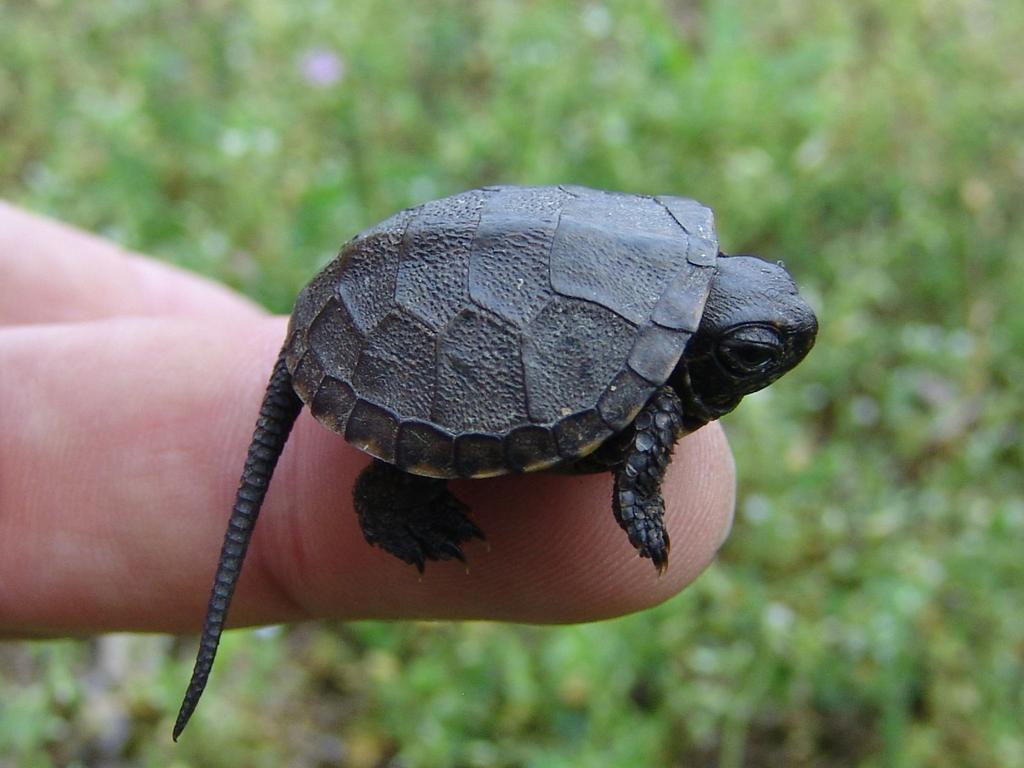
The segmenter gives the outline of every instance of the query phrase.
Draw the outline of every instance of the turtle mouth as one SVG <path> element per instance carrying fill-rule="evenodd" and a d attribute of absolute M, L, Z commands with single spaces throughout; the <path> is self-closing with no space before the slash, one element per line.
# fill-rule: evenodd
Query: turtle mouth
<path fill-rule="evenodd" d="M 739 397 L 732 398 L 724 397 L 711 401 L 702 398 L 693 386 L 687 365 L 684 362 L 677 367 L 671 382 L 684 406 L 684 425 L 687 431 L 691 432 L 708 423 L 718 419 L 735 408 L 739 401 Z"/>

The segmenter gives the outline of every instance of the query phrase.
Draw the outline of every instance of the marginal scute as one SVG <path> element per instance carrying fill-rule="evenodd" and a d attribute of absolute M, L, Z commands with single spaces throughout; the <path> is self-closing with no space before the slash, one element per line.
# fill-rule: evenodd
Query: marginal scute
<path fill-rule="evenodd" d="M 368 453 L 386 462 L 394 464 L 398 423 L 393 414 L 380 406 L 363 400 L 358 399 L 348 419 L 345 431 L 345 439 Z"/>
<path fill-rule="evenodd" d="M 650 325 L 641 332 L 629 356 L 628 364 L 631 369 L 648 381 L 657 386 L 664 384 L 670 377 L 685 349 L 686 344 L 691 336 L 689 332 L 672 330 Z"/>
<path fill-rule="evenodd" d="M 687 261 L 694 266 L 703 267 L 713 267 L 718 257 L 718 245 L 716 241 L 712 240 L 708 240 L 698 237 L 691 237 L 690 242 L 690 248 L 687 254 Z"/>
<path fill-rule="evenodd" d="M 315 393 L 310 403 L 311 412 L 314 417 L 334 432 L 344 435 L 349 415 L 355 404 L 356 400 L 355 394 L 351 387 L 345 382 L 327 375 L 322 381 Z"/>
<path fill-rule="evenodd" d="M 713 269 L 687 265 L 669 283 L 654 309 L 651 318 L 654 322 L 666 328 L 695 332 L 699 326 L 705 302 L 709 293 Z"/>
<path fill-rule="evenodd" d="M 461 477 L 478 478 L 499 475 L 508 471 L 502 439 L 499 436 L 469 433 L 456 437 L 454 451 L 454 461 L 456 474 Z"/>
<path fill-rule="evenodd" d="M 572 458 L 587 455 L 597 448 L 612 434 L 612 430 L 604 421 L 596 410 L 588 410 L 563 419 L 554 426 L 555 438 L 559 454 L 564 458 Z"/>
<path fill-rule="evenodd" d="M 654 385 L 627 368 L 618 374 L 598 402 L 598 410 L 606 424 L 614 431 L 619 431 L 633 421 L 643 406 L 655 390 Z"/>
<path fill-rule="evenodd" d="M 321 384 L 324 374 L 323 369 L 313 352 L 307 352 L 300 360 L 292 372 L 293 386 L 302 401 L 310 404 Z"/>
<path fill-rule="evenodd" d="M 527 420 L 526 392 L 519 352 L 519 338 L 515 330 L 479 309 L 471 307 L 461 311 L 446 328 L 438 346 L 436 390 L 430 420 L 455 432 L 469 431 L 490 433 L 503 432 Z"/>
<path fill-rule="evenodd" d="M 352 385 L 360 396 L 389 407 L 402 418 L 429 419 L 435 379 L 435 340 L 432 332 L 416 320 L 402 312 L 396 311 L 387 316 L 378 326 L 368 339 L 352 375 Z"/>
<path fill-rule="evenodd" d="M 623 368 L 636 334 L 634 327 L 613 312 L 590 302 L 558 297 L 542 310 L 528 327 L 523 338 L 522 352 L 528 399 L 530 420 L 539 424 L 553 423 L 573 413 L 593 407 L 616 373 Z"/>
<path fill-rule="evenodd" d="M 417 421 L 405 421 L 399 425 L 395 456 L 395 462 L 397 466 L 419 475 L 442 478 L 455 476 L 454 462 L 454 439 L 452 435 L 441 430 L 429 423 Z"/>
<path fill-rule="evenodd" d="M 525 472 L 552 466 L 560 461 L 554 437 L 551 430 L 537 426 L 525 426 L 512 431 L 505 439 L 506 462 L 509 469 L 518 472 Z"/>

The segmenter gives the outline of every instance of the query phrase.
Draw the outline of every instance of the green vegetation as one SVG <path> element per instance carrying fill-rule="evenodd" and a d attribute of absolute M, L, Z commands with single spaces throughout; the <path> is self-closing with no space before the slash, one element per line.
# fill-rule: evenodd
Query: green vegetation
<path fill-rule="evenodd" d="M 541 628 L 481 624 L 309 625 L 278 633 L 231 633 L 201 715 L 177 748 L 167 738 L 193 649 L 162 638 L 109 638 L 0 647 L 0 765 L 175 765 L 530 766 L 1024 766 L 1024 483 L 1024 312 L 1019 308 L 1024 277 L 1024 4 L 981 0 L 676 2 L 553 3 L 365 0 L 294 3 L 20 2 L 0 6 L 0 193 L 13 200 L 225 281 L 280 311 L 344 239 L 401 207 L 485 182 L 575 183 L 637 191 L 690 193 L 715 206 L 726 246 L 784 260 L 816 302 L 823 327 L 817 348 L 805 364 L 774 388 L 748 399 L 726 422 L 739 464 L 740 492 L 736 528 L 717 565 L 683 596 L 647 613 L 589 626 Z"/>

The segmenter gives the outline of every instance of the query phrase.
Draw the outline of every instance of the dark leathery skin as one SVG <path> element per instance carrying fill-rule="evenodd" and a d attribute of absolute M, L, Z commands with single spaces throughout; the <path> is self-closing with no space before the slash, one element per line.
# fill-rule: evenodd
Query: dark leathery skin
<path fill-rule="evenodd" d="M 686 431 L 683 424 L 683 405 L 679 397 L 670 386 L 661 388 L 635 419 L 632 438 L 622 454 L 624 459 L 614 473 L 613 509 L 616 519 L 642 557 L 651 558 L 660 575 L 667 566 L 670 541 L 663 519 L 664 504 L 661 492 L 662 479 L 670 460 L 673 446 Z"/>
<path fill-rule="evenodd" d="M 381 547 L 404 562 L 414 565 L 422 574 L 427 560 L 466 560 L 461 545 L 472 539 L 484 539 L 484 533 L 467 517 L 468 507 L 448 490 L 447 481 L 410 474 L 377 459 L 359 475 L 353 490 L 354 504 L 364 536 L 369 544 Z"/>
<path fill-rule="evenodd" d="M 228 610 L 255 523 L 267 491 L 273 472 L 295 421 L 302 408 L 302 401 L 295 395 L 283 353 L 276 363 L 261 406 L 256 427 L 248 452 L 219 559 L 194 670 L 175 723 L 172 737 L 176 740 L 187 724 L 205 688 L 214 660 Z"/>

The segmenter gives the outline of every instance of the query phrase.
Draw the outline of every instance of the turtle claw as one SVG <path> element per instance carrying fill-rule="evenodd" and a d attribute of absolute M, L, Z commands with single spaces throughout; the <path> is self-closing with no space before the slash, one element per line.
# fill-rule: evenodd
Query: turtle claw
<path fill-rule="evenodd" d="M 406 561 L 413 565 L 414 565 L 421 576 L 425 573 L 425 560 L 421 552 L 414 555 L 411 555 L 409 560 Z"/>
<path fill-rule="evenodd" d="M 447 558 L 441 558 L 444 559 L 455 559 L 465 564 L 466 560 L 465 554 L 460 546 L 453 542 L 449 541 L 443 543 L 440 548 L 442 555 L 447 555 Z"/>
<path fill-rule="evenodd" d="M 477 539 L 482 541 L 486 541 L 486 536 L 481 529 L 480 529 L 467 517 L 465 520 L 465 526 L 469 533 L 469 537 Z"/>
<path fill-rule="evenodd" d="M 667 571 L 669 560 L 670 543 L 668 534 L 664 527 L 661 505 L 643 505 L 627 528 L 630 541 L 636 548 L 640 556 L 651 560 L 660 578 Z"/>
<path fill-rule="evenodd" d="M 659 578 L 665 574 L 668 568 L 669 562 L 669 543 L 666 534 L 663 548 L 657 551 L 653 552 L 649 555 L 656 569 Z"/>
<path fill-rule="evenodd" d="M 466 557 L 460 543 L 470 538 L 459 531 L 454 531 L 434 520 L 438 524 L 419 526 L 407 526 L 404 536 L 389 534 L 389 538 L 384 541 L 374 542 L 401 559 L 415 566 L 420 573 L 424 572 L 427 560 L 457 560 L 465 564 Z"/>

